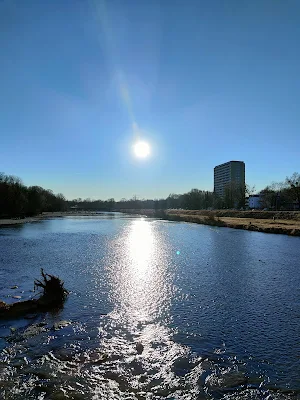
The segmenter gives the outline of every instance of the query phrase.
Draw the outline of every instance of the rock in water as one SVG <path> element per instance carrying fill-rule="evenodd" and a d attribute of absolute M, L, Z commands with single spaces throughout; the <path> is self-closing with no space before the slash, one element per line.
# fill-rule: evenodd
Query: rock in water
<path fill-rule="evenodd" d="M 141 342 L 137 342 L 139 343 L 136 343 L 136 349 L 139 355 L 140 354 L 143 352 L 144 348 L 143 344 Z"/>
<path fill-rule="evenodd" d="M 4 301 L 0 300 L 0 310 L 1 308 L 4 309 L 8 308 L 7 302 L 6 304 Z"/>
<path fill-rule="evenodd" d="M 107 354 L 103 353 L 101 353 L 96 351 L 91 353 L 90 352 L 89 358 L 91 363 L 96 364 L 100 364 L 107 360 L 108 356 Z"/>
<path fill-rule="evenodd" d="M 23 334 L 22 336 L 26 339 L 30 337 L 35 336 L 43 332 L 47 331 L 47 328 L 41 323 L 36 323 L 38 324 L 33 324 L 27 328 L 26 329 Z"/>
<path fill-rule="evenodd" d="M 71 324 L 71 322 L 69 321 L 64 320 L 57 322 L 53 324 L 52 330 L 59 330 Z"/>

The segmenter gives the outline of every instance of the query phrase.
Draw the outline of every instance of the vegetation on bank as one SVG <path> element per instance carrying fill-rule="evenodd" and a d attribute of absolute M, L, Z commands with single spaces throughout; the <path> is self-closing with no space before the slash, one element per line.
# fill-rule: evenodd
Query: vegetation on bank
<path fill-rule="evenodd" d="M 226 210 L 216 210 L 212 211 L 206 210 L 158 210 L 156 211 L 152 209 L 142 210 L 136 210 L 128 209 L 121 211 L 128 213 L 144 215 L 150 217 L 163 219 L 169 221 L 185 222 L 201 224 L 213 226 L 234 228 L 254 231 L 268 233 L 284 234 L 294 236 L 300 236 L 300 212 L 286 211 L 248 211 Z"/>
<path fill-rule="evenodd" d="M 291 220 L 300 221 L 300 211 L 270 211 L 254 210 L 256 211 L 249 210 L 245 211 L 231 210 L 167 210 L 167 214 L 178 215 L 182 214 L 187 215 L 192 215 L 212 217 L 218 218 L 223 217 L 239 218 L 254 219 L 265 219 L 280 220 L 278 219 L 287 220 Z"/>
<path fill-rule="evenodd" d="M 274 210 L 279 210 L 290 209 L 293 203 L 297 204 L 297 209 L 300 209 L 300 174 L 295 172 L 291 177 L 287 177 L 284 182 L 274 182 L 270 185 L 265 188 L 260 192 L 261 196 L 261 207 Z"/>
<path fill-rule="evenodd" d="M 209 220 L 217 220 L 222 217 L 224 218 L 245 219 L 252 220 L 250 219 L 261 220 L 270 220 L 274 221 L 283 220 L 296 221 L 294 222 L 300 223 L 300 211 L 268 211 L 254 210 L 256 211 L 249 210 L 245 211 L 231 210 L 186 210 L 180 209 L 158 210 L 156 211 L 152 209 L 135 209 L 137 210 L 129 209 L 125 209 L 121 212 L 128 213 L 144 215 L 150 217 L 155 217 L 159 218 L 168 219 L 171 217 L 175 219 L 177 215 L 180 221 L 179 216 L 192 217 L 205 217 Z"/>
<path fill-rule="evenodd" d="M 93 200 L 89 198 L 85 199 L 79 198 L 67 201 L 66 202 L 66 207 L 68 210 L 79 211 L 110 211 L 114 210 L 116 204 L 114 199 L 112 198 L 109 199 L 104 201 L 99 199 L 97 200 Z"/>
<path fill-rule="evenodd" d="M 135 195 L 130 199 L 123 198 L 119 201 L 116 202 L 113 198 L 105 201 L 101 200 L 82 199 L 80 198 L 69 201 L 67 203 L 69 209 L 75 208 L 79 210 L 89 211 L 98 210 L 110 211 L 111 210 L 122 210 L 126 209 L 131 210 L 152 209 L 158 211 L 172 208 L 176 209 L 180 208 L 189 209 L 197 209 L 222 208 L 226 205 L 233 207 L 232 196 L 231 194 L 231 200 L 225 199 L 225 202 L 213 192 L 196 189 L 195 189 L 183 194 L 170 194 L 166 199 L 138 199 Z M 245 188 L 244 192 L 240 189 L 237 203 L 240 208 L 245 204 L 245 196 L 249 189 Z"/>
<path fill-rule="evenodd" d="M 225 187 L 224 199 L 212 192 L 197 189 L 193 189 L 186 193 L 182 194 L 171 194 L 165 199 L 139 199 L 135 196 L 130 200 L 123 199 L 115 204 L 115 208 L 119 210 L 148 210 L 152 209 L 159 213 L 159 210 L 175 209 L 194 210 L 206 210 L 213 209 L 217 210 L 228 209 L 245 209 L 246 204 L 245 200 L 247 196 L 251 195 L 255 192 L 255 188 L 248 185 L 243 186 L 232 183 Z M 294 173 L 291 177 L 287 177 L 284 182 L 273 183 L 265 188 L 260 192 L 261 196 L 261 208 L 271 210 L 287 210 L 294 209 L 295 204 L 300 211 L 300 173 Z"/>
<path fill-rule="evenodd" d="M 5 175 L 4 173 L 0 173 L 0 218 L 9 218 L 31 216 L 39 214 L 42 212 L 62 211 L 66 209 L 66 202 L 65 197 L 61 194 L 55 194 L 49 189 L 45 189 L 39 186 L 30 186 L 28 187 L 23 184 L 20 178 L 10 175 Z"/>
<path fill-rule="evenodd" d="M 89 198 L 85 199 L 79 198 L 71 200 L 66 200 L 62 194 L 55 194 L 49 189 L 45 189 L 39 186 L 32 186 L 26 187 L 19 178 L 13 176 L 0 173 L 0 218 L 8 218 L 32 216 L 45 212 L 66 211 L 97 211 L 128 210 L 147 210 L 151 209 L 158 217 L 161 210 L 175 209 L 196 210 L 245 209 L 245 200 L 246 196 L 254 192 L 254 188 L 251 188 L 247 185 L 243 186 L 232 183 L 228 186 L 226 186 L 224 198 L 219 197 L 213 192 L 195 189 L 183 194 L 170 194 L 166 199 L 139 199 L 135 196 L 131 199 L 122 199 L 117 202 L 112 198 L 105 200 L 93 200 Z M 288 210 L 293 208 L 297 203 L 297 207 L 300 211 L 300 173 L 294 173 L 291 177 L 287 177 L 285 181 L 280 183 L 273 183 L 260 192 L 261 196 L 261 207 L 270 210 Z"/>

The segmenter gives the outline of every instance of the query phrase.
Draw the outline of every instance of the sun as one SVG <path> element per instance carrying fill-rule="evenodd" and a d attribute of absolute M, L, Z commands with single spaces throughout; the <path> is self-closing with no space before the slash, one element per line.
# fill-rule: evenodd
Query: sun
<path fill-rule="evenodd" d="M 148 143 L 144 141 L 139 141 L 134 144 L 133 148 L 135 156 L 139 158 L 147 158 L 150 154 L 150 147 Z"/>

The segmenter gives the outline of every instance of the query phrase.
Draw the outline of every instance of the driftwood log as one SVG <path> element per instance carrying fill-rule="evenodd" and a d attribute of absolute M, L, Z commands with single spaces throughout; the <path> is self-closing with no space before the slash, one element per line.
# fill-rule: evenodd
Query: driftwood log
<path fill-rule="evenodd" d="M 18 317 L 31 313 L 41 312 L 49 310 L 55 308 L 61 308 L 69 292 L 64 288 L 64 282 L 56 276 L 50 274 L 44 273 L 43 267 L 41 270 L 42 280 L 34 280 L 34 289 L 42 289 L 42 292 L 39 298 L 22 301 L 17 302 L 12 304 L 8 304 L 0 300 L 0 319 L 6 319 Z"/>

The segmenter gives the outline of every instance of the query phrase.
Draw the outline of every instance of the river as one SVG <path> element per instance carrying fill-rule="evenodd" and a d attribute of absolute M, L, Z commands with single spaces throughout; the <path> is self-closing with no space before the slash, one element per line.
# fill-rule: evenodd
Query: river
<path fill-rule="evenodd" d="M 33 279 L 40 277 L 40 268 L 63 279 L 70 294 L 62 310 L 17 320 L 0 321 L 0 399 L 184 399 L 300 399 L 300 238 L 192 224 L 156 220 L 111 213 L 92 217 L 75 217 L 51 219 L 20 226 L 0 229 L 0 299 L 7 302 L 17 301 L 11 296 L 21 296 L 23 300 L 33 296 Z M 38 335 L 22 335 L 30 324 L 39 324 L 44 327 Z M 56 330 L 51 329 L 54 324 L 63 320 L 70 321 L 69 325 Z"/>

